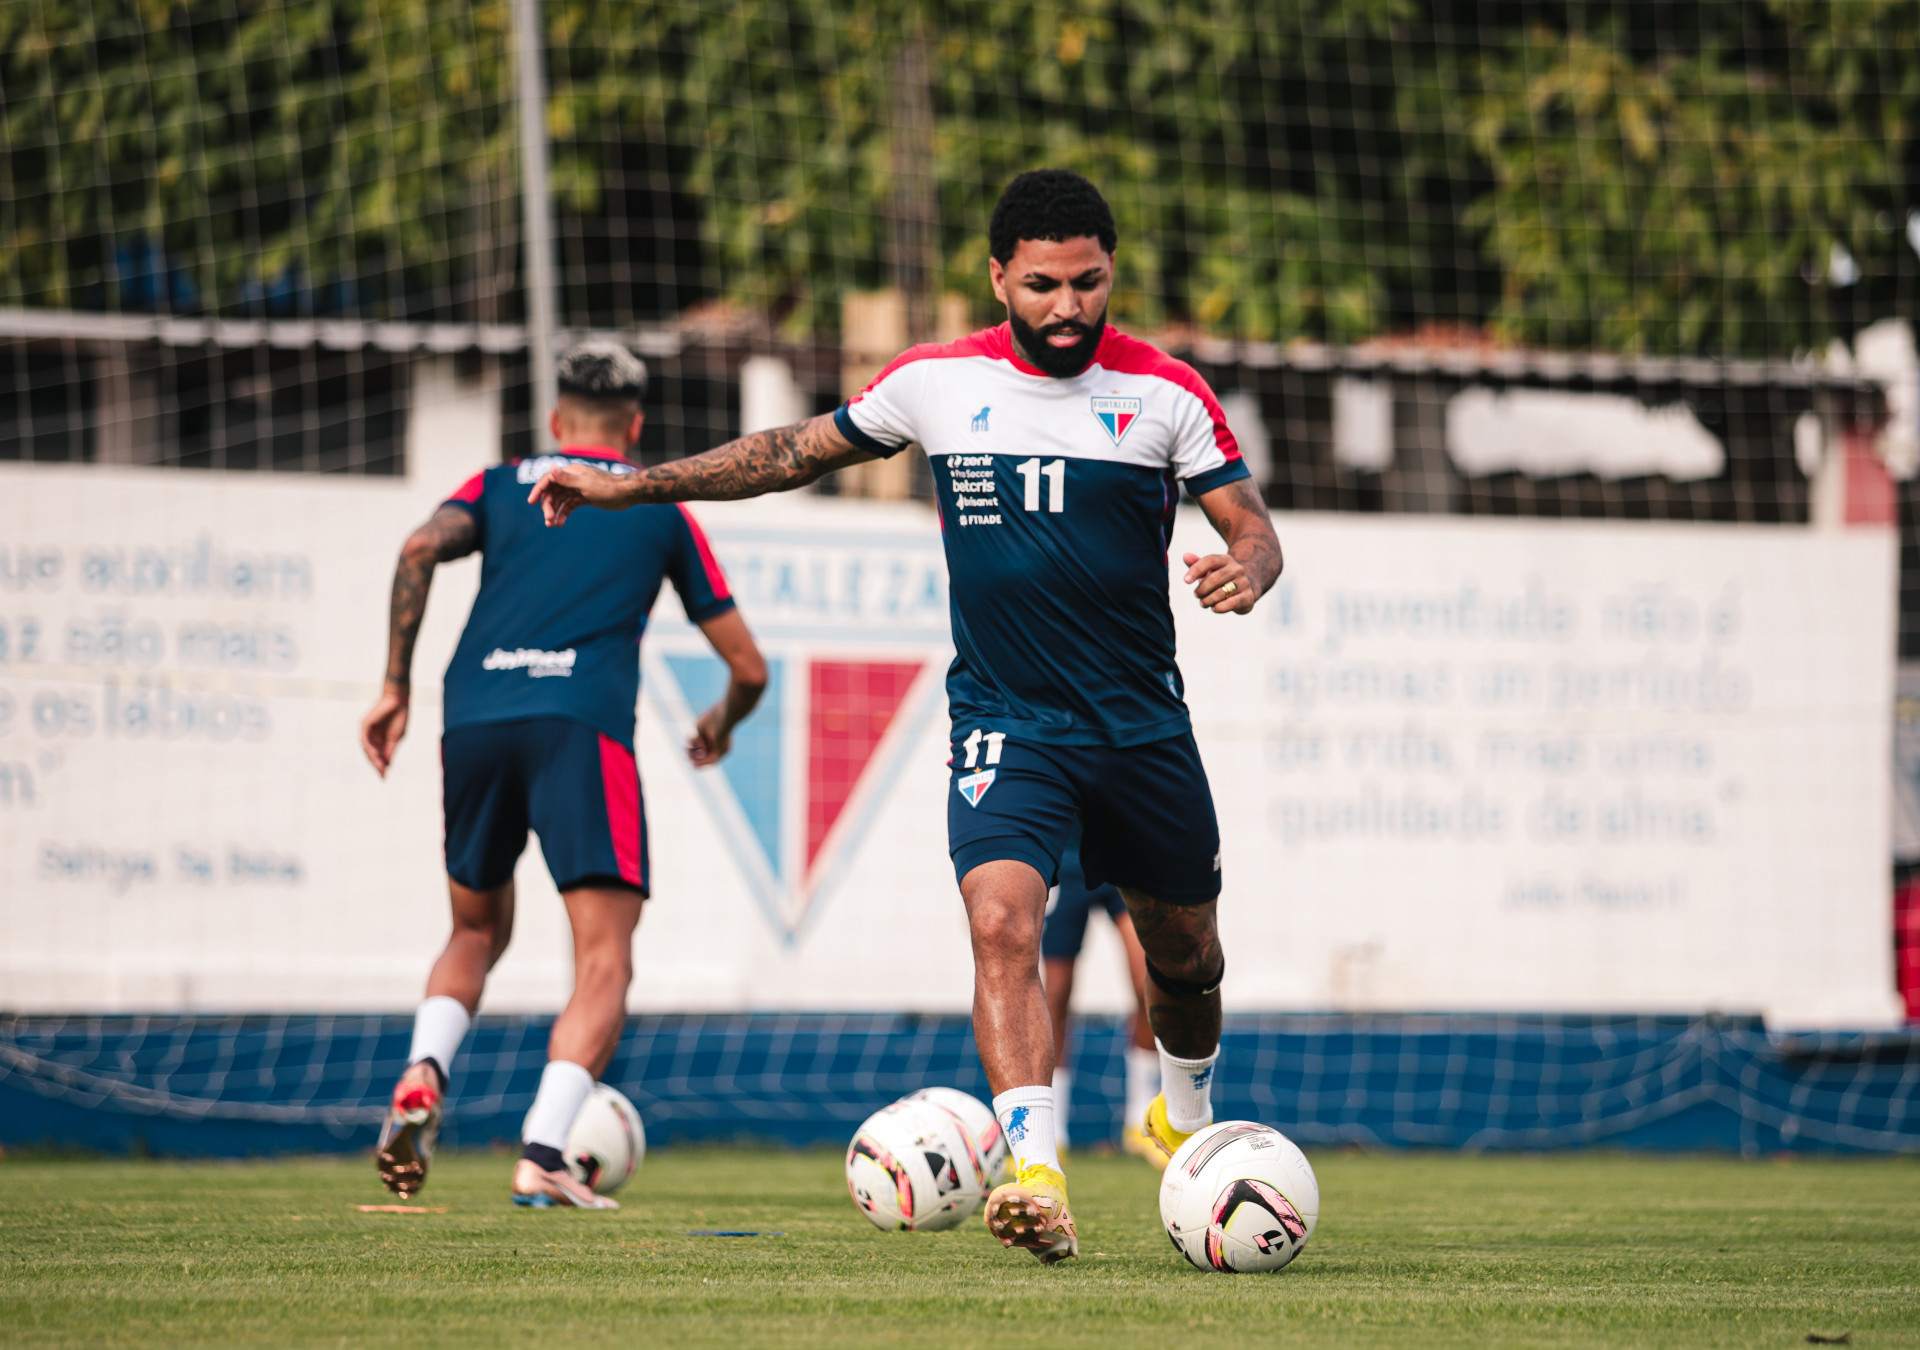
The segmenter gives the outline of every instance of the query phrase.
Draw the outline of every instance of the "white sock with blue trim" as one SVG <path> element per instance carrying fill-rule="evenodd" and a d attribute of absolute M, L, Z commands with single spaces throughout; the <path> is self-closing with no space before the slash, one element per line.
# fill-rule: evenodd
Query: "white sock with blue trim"
<path fill-rule="evenodd" d="M 1056 1114 L 1054 1092 L 1051 1083 L 1013 1088 L 994 1097 L 992 1105 L 1012 1153 L 1016 1177 L 1020 1169 L 1035 1164 L 1043 1164 L 1058 1171 L 1061 1167 L 1055 1132 Z"/>
<path fill-rule="evenodd" d="M 1169 1125 L 1178 1132 L 1191 1133 L 1213 1122 L 1210 1092 L 1220 1048 L 1201 1059 L 1183 1059 L 1173 1056 L 1156 1040 L 1161 1069 L 1161 1090 L 1165 1098 Z"/>

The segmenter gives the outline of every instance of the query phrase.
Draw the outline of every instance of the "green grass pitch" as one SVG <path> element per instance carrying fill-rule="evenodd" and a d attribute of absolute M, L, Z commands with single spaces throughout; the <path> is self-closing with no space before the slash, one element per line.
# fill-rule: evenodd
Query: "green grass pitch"
<path fill-rule="evenodd" d="M 444 1155 L 420 1201 L 444 1214 L 361 1214 L 354 1205 L 386 1201 L 367 1159 L 208 1164 L 0 1160 L 0 1346 L 294 1345 L 955 1346 L 1148 1348 L 1202 1343 L 1361 1347 L 1788 1346 L 1847 1331 L 1856 1347 L 1920 1347 L 1920 1160 L 1745 1162 L 1725 1158 L 1376 1156 L 1320 1152 L 1323 1215 L 1313 1242 L 1291 1268 L 1273 1277 L 1205 1274 L 1180 1263 L 1157 1223 L 1156 1177 L 1129 1157 L 1073 1158 L 1069 1172 L 1084 1258 L 1052 1269 L 996 1246 L 976 1219 L 950 1234 L 880 1234 L 848 1201 L 836 1154 L 681 1150 L 658 1152 L 627 1190 L 619 1214 L 512 1210 L 505 1197 L 509 1159 L 485 1154 Z M 760 1238 L 691 1237 L 689 1229 L 762 1229 Z"/>

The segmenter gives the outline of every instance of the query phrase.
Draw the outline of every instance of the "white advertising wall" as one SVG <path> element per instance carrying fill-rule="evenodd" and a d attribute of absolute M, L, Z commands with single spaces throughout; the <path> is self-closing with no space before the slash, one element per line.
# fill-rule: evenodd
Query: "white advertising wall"
<path fill-rule="evenodd" d="M 1888 906 L 1895 541 L 1881 532 L 1291 515 L 1280 519 L 1287 579 L 1252 618 L 1208 616 L 1177 594 L 1182 664 L 1223 827 L 1228 1006 L 1255 1009 L 1760 1011 L 1780 1026 L 1875 1026 L 1894 1021 Z M 418 658 L 415 722 L 390 779 L 381 782 L 358 753 L 355 730 L 383 670 L 387 590 L 398 543 L 452 482 L 390 483 L 23 466 L 0 471 L 0 1008 L 24 1011 L 410 1009 L 445 931 L 440 842 L 437 682 L 478 578 L 474 560 L 441 569 Z M 694 772 L 678 747 L 720 677 L 699 636 L 664 598 L 645 644 L 640 747 L 655 883 L 636 952 L 635 1010 L 967 1008 L 971 958 L 944 844 L 946 581 L 936 522 L 920 508 L 793 498 L 701 508 L 700 515 L 774 666 L 774 685 L 724 770 Z M 533 845 L 520 866 L 519 933 L 489 992 L 492 1010 L 557 1009 L 569 982 L 563 916 Z M 1099 923 L 1081 983 L 1086 1007 L 1121 1006 L 1117 949 Z M 1210 546 L 1205 520 L 1186 509 L 1174 550 Z"/>

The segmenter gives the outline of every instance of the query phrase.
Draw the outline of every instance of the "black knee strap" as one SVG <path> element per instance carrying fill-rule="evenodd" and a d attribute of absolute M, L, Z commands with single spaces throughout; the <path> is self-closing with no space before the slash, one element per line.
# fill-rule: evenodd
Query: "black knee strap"
<path fill-rule="evenodd" d="M 1168 975 L 1160 970 L 1148 959 L 1145 964 L 1147 974 L 1154 984 L 1176 999 L 1186 1000 L 1213 995 L 1218 991 L 1224 976 L 1224 960 L 1211 978 L 1201 982 L 1186 981 Z"/>

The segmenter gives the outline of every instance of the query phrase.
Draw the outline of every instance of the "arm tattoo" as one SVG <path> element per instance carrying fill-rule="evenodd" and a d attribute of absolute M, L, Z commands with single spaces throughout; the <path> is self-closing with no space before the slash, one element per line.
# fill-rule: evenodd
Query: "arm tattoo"
<path fill-rule="evenodd" d="M 1232 509 L 1208 512 L 1211 521 L 1228 545 L 1228 552 L 1258 585 L 1263 595 L 1280 576 L 1283 566 L 1282 553 L 1264 502 L 1251 480 L 1242 479 L 1227 485 L 1224 490 L 1229 496 Z"/>
<path fill-rule="evenodd" d="M 836 469 L 872 458 L 846 442 L 829 414 L 790 426 L 753 433 L 705 452 L 643 471 L 632 480 L 640 501 L 731 500 L 801 487 Z"/>
<path fill-rule="evenodd" d="M 405 542 L 397 565 L 390 598 L 389 659 L 385 678 L 389 684 L 402 689 L 410 688 L 411 662 L 427 601 L 433 572 L 438 563 L 465 556 L 475 551 L 477 531 L 473 515 L 459 507 L 443 506 Z"/>

